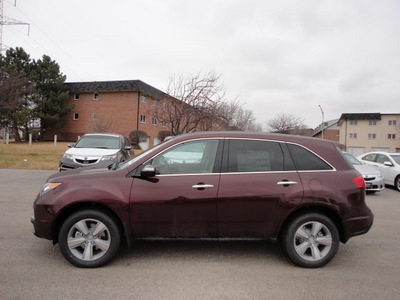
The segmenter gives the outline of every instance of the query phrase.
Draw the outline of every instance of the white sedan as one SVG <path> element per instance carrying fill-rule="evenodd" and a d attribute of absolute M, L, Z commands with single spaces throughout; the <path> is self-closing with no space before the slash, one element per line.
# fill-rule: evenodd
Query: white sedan
<path fill-rule="evenodd" d="M 393 186 L 400 192 L 400 153 L 371 152 L 360 155 L 357 157 L 362 163 L 368 165 L 372 166 L 376 168 L 383 174 L 384 178 L 385 184 Z"/>

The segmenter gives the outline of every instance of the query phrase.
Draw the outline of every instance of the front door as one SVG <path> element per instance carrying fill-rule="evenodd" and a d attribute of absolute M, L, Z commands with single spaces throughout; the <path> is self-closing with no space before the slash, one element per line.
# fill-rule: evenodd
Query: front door
<path fill-rule="evenodd" d="M 132 231 L 135 237 L 196 238 L 213 237 L 217 236 L 216 211 L 216 200 L 219 184 L 220 174 L 217 165 L 221 163 L 216 159 L 220 141 L 216 139 L 202 139 L 178 144 L 157 155 L 146 163 L 156 166 L 157 176 L 147 179 L 135 178 L 132 186 L 130 210 Z"/>

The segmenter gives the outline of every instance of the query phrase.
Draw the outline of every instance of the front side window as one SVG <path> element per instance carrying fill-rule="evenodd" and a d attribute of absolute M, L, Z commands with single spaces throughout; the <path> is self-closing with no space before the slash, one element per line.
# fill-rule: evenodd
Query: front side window
<path fill-rule="evenodd" d="M 376 161 L 378 162 L 376 163 L 384 164 L 384 162 L 390 162 L 390 160 L 386 155 L 380 154 L 379 154 Z"/>
<path fill-rule="evenodd" d="M 362 160 L 368 161 L 375 162 L 377 155 L 378 154 L 369 154 L 367 155 L 363 157 L 362 156 Z"/>
<path fill-rule="evenodd" d="M 150 163 L 156 167 L 157 174 L 163 175 L 172 174 L 192 174 L 211 173 L 213 172 L 219 140 L 200 140 L 198 141 L 193 141 L 180 144 L 160 154 L 151 160 Z"/>
<path fill-rule="evenodd" d="M 230 140 L 229 143 L 228 168 L 228 172 L 259 172 L 282 171 L 284 170 L 284 158 L 282 150 L 279 143 L 275 142 L 243 140 Z"/>
<path fill-rule="evenodd" d="M 293 158 L 296 167 L 298 171 L 313 170 L 332 170 L 332 167 L 330 165 L 315 154 L 308 150 L 298 145 L 292 144 L 288 144 L 288 147 Z"/>

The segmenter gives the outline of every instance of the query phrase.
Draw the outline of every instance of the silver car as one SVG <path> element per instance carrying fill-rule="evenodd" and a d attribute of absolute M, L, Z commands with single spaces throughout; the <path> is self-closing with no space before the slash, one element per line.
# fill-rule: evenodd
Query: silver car
<path fill-rule="evenodd" d="M 343 153 L 346 157 L 355 168 L 360 172 L 363 177 L 366 184 L 366 191 L 369 192 L 376 192 L 381 191 L 385 188 L 384 177 L 382 173 L 378 170 L 372 167 L 363 164 L 356 158 L 350 154 L 348 153 Z"/>

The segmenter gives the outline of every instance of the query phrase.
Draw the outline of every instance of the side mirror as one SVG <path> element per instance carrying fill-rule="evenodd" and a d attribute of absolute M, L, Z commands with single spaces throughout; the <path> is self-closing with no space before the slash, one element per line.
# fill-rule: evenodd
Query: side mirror
<path fill-rule="evenodd" d="M 70 148 L 72 148 L 76 145 L 74 144 L 68 144 L 69 149 Z"/>
<path fill-rule="evenodd" d="M 141 177 L 146 178 L 155 177 L 156 175 L 156 170 L 155 166 L 151 165 L 145 165 L 141 171 Z"/>
<path fill-rule="evenodd" d="M 125 146 L 124 150 L 127 150 L 128 151 L 132 149 L 132 146 Z"/>
<path fill-rule="evenodd" d="M 389 161 L 385 161 L 383 164 L 386 166 L 391 167 L 393 167 L 393 164 Z"/>

